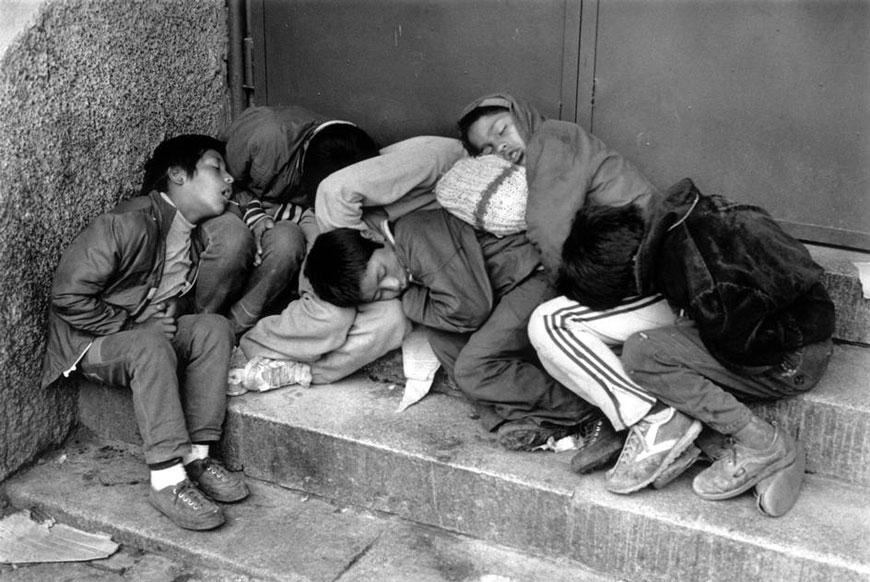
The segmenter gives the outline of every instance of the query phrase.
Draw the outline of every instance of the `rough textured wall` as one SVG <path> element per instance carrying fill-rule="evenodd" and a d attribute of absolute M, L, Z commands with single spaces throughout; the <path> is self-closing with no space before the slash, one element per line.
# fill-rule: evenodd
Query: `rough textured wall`
<path fill-rule="evenodd" d="M 46 391 L 39 388 L 39 374 L 44 346 L 47 296 L 53 271 L 64 246 L 94 217 L 135 192 L 141 179 L 141 166 L 155 145 L 165 137 L 187 132 L 218 133 L 226 123 L 226 68 L 227 30 L 225 0 L 67 0 L 44 2 L 32 26 L 18 36 L 0 57 L 0 282 L 0 480 L 66 435 L 76 417 L 76 391 L 62 381 Z"/>

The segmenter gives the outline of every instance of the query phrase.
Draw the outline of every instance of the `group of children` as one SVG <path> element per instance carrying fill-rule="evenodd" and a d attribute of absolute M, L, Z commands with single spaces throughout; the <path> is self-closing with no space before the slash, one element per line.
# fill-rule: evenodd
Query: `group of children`
<path fill-rule="evenodd" d="M 354 123 L 330 119 L 299 107 L 249 107 L 227 130 L 225 142 L 201 135 L 183 135 L 161 142 L 147 163 L 142 193 L 95 220 L 64 252 L 52 286 L 44 386 L 76 370 L 88 378 L 130 388 L 150 472 L 152 504 L 181 528 L 212 529 L 225 521 L 219 503 L 239 501 L 249 494 L 244 481 L 211 457 L 225 414 L 230 355 L 236 345 L 248 357 L 303 372 L 315 384 L 335 382 L 401 345 L 414 325 L 423 330 L 439 362 L 505 449 L 528 451 L 567 435 L 580 435 L 571 468 L 582 474 L 608 465 L 607 490 L 622 494 L 669 483 L 705 453 L 713 463 L 694 478 L 693 490 L 704 499 L 728 499 L 754 487 L 762 493 L 787 479 L 792 497 L 775 511 L 786 511 L 796 495 L 800 449 L 790 435 L 752 413 L 744 401 L 788 397 L 815 386 L 830 360 L 835 309 L 820 281 L 821 267 L 761 209 L 702 194 L 688 178 L 661 194 L 629 161 L 574 123 L 544 118 L 532 105 L 501 93 L 476 100 L 461 113 L 459 139 L 423 135 L 380 148 Z M 729 443 L 704 446 L 704 434 L 729 436 Z"/>

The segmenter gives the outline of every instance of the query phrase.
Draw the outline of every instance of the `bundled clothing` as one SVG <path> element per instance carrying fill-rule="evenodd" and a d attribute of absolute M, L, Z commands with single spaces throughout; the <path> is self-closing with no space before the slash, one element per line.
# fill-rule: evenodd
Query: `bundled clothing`
<path fill-rule="evenodd" d="M 409 272 L 411 284 L 402 296 L 402 306 L 409 319 L 425 326 L 432 349 L 463 392 L 474 404 L 486 429 L 492 430 L 506 421 L 530 420 L 538 424 L 576 425 L 593 411 L 590 405 L 562 386 L 542 369 L 525 331 L 531 313 L 540 302 L 551 297 L 552 292 L 541 269 L 537 252 L 522 233 L 500 237 L 481 231 L 443 210 L 415 212 L 395 222 L 395 237 L 383 232 L 393 244 L 399 260 Z"/>
<path fill-rule="evenodd" d="M 500 106 L 508 109 L 525 144 L 525 167 L 528 184 L 528 202 L 526 210 L 527 234 L 540 253 L 542 262 L 551 280 L 555 282 L 562 260 L 562 248 L 568 236 L 576 212 L 586 204 L 619 206 L 631 203 L 644 208 L 659 192 L 637 168 L 620 154 L 575 123 L 546 118 L 528 103 L 506 94 L 493 94 L 474 101 L 465 108 L 462 117 L 477 108 L 485 106 Z"/>

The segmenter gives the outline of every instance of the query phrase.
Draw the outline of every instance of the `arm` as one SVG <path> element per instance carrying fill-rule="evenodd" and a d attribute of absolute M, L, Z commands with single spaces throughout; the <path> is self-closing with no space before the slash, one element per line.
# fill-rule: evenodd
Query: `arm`
<path fill-rule="evenodd" d="M 476 330 L 488 319 L 494 305 L 494 295 L 485 266 L 483 254 L 472 227 L 441 210 L 414 213 L 396 222 L 396 244 L 399 255 L 412 274 L 412 283 L 402 296 L 403 309 L 410 320 L 436 329 L 455 332 L 470 332 Z"/>
<path fill-rule="evenodd" d="M 432 136 L 421 136 L 402 141 L 382 149 L 380 155 L 335 172 L 321 182 L 316 196 L 315 211 L 321 231 L 326 231 L 342 227 L 354 228 L 361 230 L 366 228 L 363 218 L 364 208 L 374 206 L 385 206 L 390 219 L 395 219 L 434 200 L 433 189 L 439 177 L 456 161 L 465 155 L 461 143 L 455 139 Z"/>
<path fill-rule="evenodd" d="M 119 332 L 132 323 L 125 309 L 103 301 L 103 294 L 119 277 L 123 252 L 123 247 L 116 236 L 122 225 L 116 224 L 115 215 L 108 214 L 99 217 L 74 240 L 63 255 L 54 276 L 51 293 L 51 300 L 57 315 L 72 327 L 96 335 L 106 335 Z"/>

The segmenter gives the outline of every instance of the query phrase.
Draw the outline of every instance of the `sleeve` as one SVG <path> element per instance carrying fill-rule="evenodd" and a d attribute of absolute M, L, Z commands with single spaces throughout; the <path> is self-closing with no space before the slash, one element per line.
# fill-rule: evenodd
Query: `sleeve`
<path fill-rule="evenodd" d="M 63 255 L 56 271 L 51 290 L 51 301 L 57 315 L 75 329 L 102 336 L 122 331 L 128 322 L 128 313 L 124 309 L 108 303 L 102 299 L 103 293 L 117 277 L 121 264 L 122 248 L 118 241 L 115 221 L 113 215 L 102 215 L 77 237 Z"/>
<path fill-rule="evenodd" d="M 435 136 L 420 136 L 402 141 L 382 149 L 378 156 L 357 163 L 331 174 L 320 183 L 315 201 L 315 213 L 322 232 L 342 227 L 361 230 L 366 228 L 363 217 L 364 209 L 373 206 L 408 205 L 408 198 L 427 194 L 434 199 L 432 192 L 439 177 L 457 161 L 466 155 L 459 140 Z M 402 210 L 390 214 L 391 220 L 408 212 Z"/>
<path fill-rule="evenodd" d="M 494 294 L 485 268 L 484 257 L 473 228 L 443 211 L 417 212 L 396 222 L 396 239 L 397 251 L 412 275 L 412 283 L 402 296 L 403 309 L 410 320 L 440 330 L 463 333 L 475 331 L 487 320 L 493 308 Z"/>

